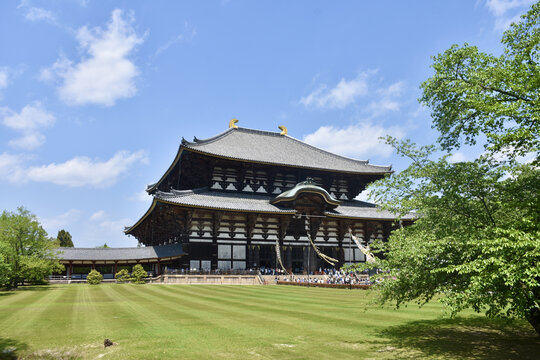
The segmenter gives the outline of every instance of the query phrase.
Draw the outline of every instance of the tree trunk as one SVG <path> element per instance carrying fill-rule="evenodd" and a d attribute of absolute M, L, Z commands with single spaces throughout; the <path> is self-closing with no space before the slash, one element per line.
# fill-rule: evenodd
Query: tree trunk
<path fill-rule="evenodd" d="M 537 333 L 538 336 L 540 336 L 540 309 L 538 308 L 531 308 L 526 316 L 526 318 L 533 327 Z"/>

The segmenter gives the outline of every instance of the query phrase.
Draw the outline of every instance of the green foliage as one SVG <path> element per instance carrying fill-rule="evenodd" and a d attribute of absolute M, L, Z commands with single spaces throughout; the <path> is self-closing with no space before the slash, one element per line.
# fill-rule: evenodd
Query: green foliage
<path fill-rule="evenodd" d="M 145 282 L 145 278 L 148 276 L 146 272 L 141 264 L 136 264 L 138 265 L 133 266 L 131 277 L 134 283 L 139 284 L 144 284 Z"/>
<path fill-rule="evenodd" d="M 105 243 L 101 246 L 97 246 L 96 248 L 109 248 L 109 246 Z"/>
<path fill-rule="evenodd" d="M 127 269 L 120 269 L 115 275 L 117 282 L 122 283 L 129 282 L 131 279 L 129 273 Z"/>
<path fill-rule="evenodd" d="M 59 242 L 59 246 L 62 247 L 74 247 L 74 245 L 72 241 L 72 237 L 70 233 L 69 232 L 62 229 L 58 232 L 57 239 Z"/>
<path fill-rule="evenodd" d="M 450 49 L 435 57 L 433 67 L 435 74 L 422 84 L 423 94 L 421 102 L 431 108 L 435 127 L 441 134 L 439 140 L 444 149 L 450 150 L 459 147 L 460 139 L 464 139 L 465 143 L 472 144 L 476 143 L 479 134 L 484 134 L 488 140 L 486 147 L 493 152 L 505 150 L 513 157 L 539 151 L 540 141 L 540 1 L 531 7 L 531 9 L 520 21 L 505 32 L 502 41 L 505 51 L 500 57 L 480 52 L 477 47 L 466 44 L 462 46 L 453 45 Z"/>
<path fill-rule="evenodd" d="M 91 270 L 89 274 L 87 276 L 87 280 L 88 284 L 95 285 L 96 285 L 100 284 L 103 279 L 103 275 L 101 273 L 94 269 L 95 270 Z"/>
<path fill-rule="evenodd" d="M 56 245 L 54 239 L 50 239 L 45 231 L 40 225 L 36 217 L 23 207 L 19 207 L 16 213 L 4 211 L 0 216 L 0 287 L 16 287 L 26 281 L 37 283 L 41 283 L 45 281 L 47 276 L 63 268 L 56 259 L 56 255 L 54 249 Z"/>
<path fill-rule="evenodd" d="M 413 299 L 422 304 L 429 301 L 438 293 L 453 315 L 469 307 L 490 317 L 502 316 L 526 318 L 540 335 L 540 173 L 538 153 L 540 141 L 540 66 L 540 3 L 536 3 L 523 19 L 504 34 L 503 43 L 506 47 L 503 56 L 497 57 L 482 53 L 472 46 L 454 47 L 434 58 L 435 75 L 424 83 L 422 102 L 433 109 L 434 126 L 440 131 L 439 142 L 443 150 L 457 149 L 464 144 L 474 144 L 485 135 L 487 152 L 474 161 L 453 163 L 447 161 L 448 156 L 433 158 L 440 149 L 433 145 L 418 147 L 409 141 L 401 142 L 388 136 L 385 141 L 394 147 L 400 155 L 410 159 L 411 165 L 399 174 L 377 182 L 371 196 L 385 208 L 401 215 L 414 211 L 419 218 L 410 226 L 402 227 L 392 233 L 387 244 L 373 244 L 372 249 L 384 254 L 376 265 L 386 271 L 380 277 L 381 301 L 395 301 L 398 306 Z M 519 157 L 527 154 L 535 157 L 531 163 L 519 163 Z"/>
<path fill-rule="evenodd" d="M 7 249 L 1 250 L 6 247 L 6 244 L 0 242 L 0 287 L 2 287 L 9 283 L 10 276 L 11 272 L 11 267 L 9 263 L 7 263 L 7 259 L 6 259 L 4 254 L 7 253 Z"/>

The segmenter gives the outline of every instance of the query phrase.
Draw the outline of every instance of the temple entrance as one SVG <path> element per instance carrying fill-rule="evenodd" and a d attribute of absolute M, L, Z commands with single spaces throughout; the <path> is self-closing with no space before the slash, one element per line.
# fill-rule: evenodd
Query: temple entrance
<path fill-rule="evenodd" d="M 303 273 L 304 269 L 304 251 L 303 247 L 293 247 L 292 250 L 291 254 L 292 258 L 292 272 L 298 274 Z"/>
<path fill-rule="evenodd" d="M 271 269 L 275 268 L 275 250 L 273 246 L 269 245 L 261 245 L 259 251 L 259 257 L 260 267 L 269 268 Z"/>

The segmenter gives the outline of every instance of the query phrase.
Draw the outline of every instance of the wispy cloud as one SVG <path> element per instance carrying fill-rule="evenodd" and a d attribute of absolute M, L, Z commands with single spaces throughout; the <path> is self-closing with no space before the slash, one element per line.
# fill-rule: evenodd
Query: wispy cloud
<path fill-rule="evenodd" d="M 9 154 L 5 152 L 0 155 L 0 179 L 4 179 L 12 182 L 16 182 L 24 178 L 24 170 L 23 165 L 25 161 L 25 157 L 19 154 Z"/>
<path fill-rule="evenodd" d="M 33 6 L 28 0 L 24 0 L 19 4 L 18 8 L 23 10 L 25 19 L 34 22 L 39 21 L 43 21 L 53 25 L 60 26 L 55 13 L 49 10 L 42 8 Z"/>
<path fill-rule="evenodd" d="M 124 151 L 118 152 L 108 160 L 102 161 L 98 159 L 91 159 L 87 157 L 76 157 L 65 162 L 61 163 L 54 163 L 38 166 L 26 166 L 23 156 L 17 155 L 13 155 L 5 153 L 0 155 L 0 178 L 12 182 L 25 182 L 29 181 L 40 182 L 46 182 L 71 187 L 81 187 L 86 186 L 100 188 L 110 186 L 117 182 L 120 177 L 129 171 L 132 165 L 139 163 L 144 163 L 148 160 L 146 154 L 143 150 L 134 152 Z"/>
<path fill-rule="evenodd" d="M 402 104 L 399 100 L 402 94 L 406 84 L 402 81 L 398 81 L 385 88 L 380 88 L 375 91 L 377 95 L 377 99 L 373 100 L 369 105 L 368 108 L 371 112 L 371 116 L 374 117 L 380 116 L 393 111 L 399 111 Z"/>
<path fill-rule="evenodd" d="M 0 115 L 2 118 L 2 124 L 7 127 L 22 133 L 21 137 L 9 141 L 9 146 L 26 150 L 32 150 L 42 145 L 45 141 L 45 137 L 40 131 L 45 128 L 52 126 L 55 122 L 55 118 L 54 115 L 44 109 L 43 105 L 39 102 L 35 102 L 32 104 L 27 105 L 18 113 L 6 107 L 0 109 Z"/>
<path fill-rule="evenodd" d="M 4 67 L 0 67 L 0 89 L 6 88 L 8 86 L 9 80 L 9 74 L 8 69 Z"/>
<path fill-rule="evenodd" d="M 152 196 L 149 195 L 145 190 L 141 190 L 133 195 L 134 196 L 129 197 L 129 200 L 145 202 L 149 202 L 152 201 Z"/>
<path fill-rule="evenodd" d="M 322 109 L 332 109 L 336 108 L 341 109 L 346 107 L 355 101 L 360 97 L 366 95 L 368 92 L 368 78 L 373 72 L 369 71 L 360 73 L 356 78 L 349 80 L 342 78 L 335 86 L 330 88 L 325 84 L 319 85 L 317 89 L 316 89 L 308 95 L 300 99 L 299 103 L 309 108 L 312 107 Z"/>
<path fill-rule="evenodd" d="M 485 5 L 495 18 L 495 29 L 502 31 L 508 29 L 513 22 L 519 21 L 521 15 L 526 9 L 528 7 L 533 4 L 537 0 L 487 0 Z"/>
<path fill-rule="evenodd" d="M 131 152 L 127 151 L 119 151 L 112 157 L 105 161 L 94 160 L 87 157 L 76 157 L 63 163 L 58 164 L 54 163 L 37 167 L 30 167 L 26 172 L 28 179 L 39 182 L 46 182 L 73 187 L 91 186 L 96 187 L 106 187 L 115 183 L 121 175 L 127 172 L 130 167 L 135 163 L 146 161 L 146 155 L 144 151 Z"/>
<path fill-rule="evenodd" d="M 56 236 L 59 230 L 66 229 L 69 231 L 70 224 L 71 225 L 79 220 L 81 215 L 81 211 L 77 209 L 71 209 L 57 216 L 41 218 L 39 219 L 42 226 L 47 232 L 49 236 L 54 237 Z"/>
<path fill-rule="evenodd" d="M 390 146 L 381 143 L 379 138 L 387 135 L 391 135 L 399 139 L 404 137 L 405 132 L 400 126 L 391 126 L 386 128 L 380 125 L 374 125 L 369 122 L 366 122 L 355 125 L 351 125 L 346 127 L 324 126 L 320 127 L 317 131 L 304 137 L 304 141 L 308 143 L 334 153 L 359 158 L 367 158 L 373 156 L 387 157 L 391 155 L 393 150 Z"/>
<path fill-rule="evenodd" d="M 183 32 L 182 32 L 171 39 L 159 47 L 158 48 L 155 53 L 154 56 L 158 56 L 162 53 L 167 50 L 172 46 L 179 42 L 189 40 L 196 36 L 197 32 L 196 31 L 188 22 L 184 22 L 184 28 Z"/>
<path fill-rule="evenodd" d="M 122 10 L 117 9 L 112 12 L 111 19 L 106 28 L 95 27 L 91 29 L 85 26 L 77 30 L 77 39 L 81 48 L 86 51 L 87 56 L 82 58 L 77 62 L 73 62 L 62 55 L 50 68 L 42 70 L 40 78 L 46 80 L 60 78 L 61 82 L 58 88 L 60 98 L 69 105 L 97 104 L 107 106 L 113 106 L 117 100 L 134 96 L 137 91 L 135 80 L 140 71 L 129 57 L 138 45 L 143 42 L 145 36 L 139 36 L 133 27 L 134 19 L 132 14 L 125 15 Z"/>
<path fill-rule="evenodd" d="M 90 218 L 91 221 L 98 221 L 104 218 L 105 218 L 105 212 L 103 210 L 99 210 L 99 211 L 93 213 Z"/>

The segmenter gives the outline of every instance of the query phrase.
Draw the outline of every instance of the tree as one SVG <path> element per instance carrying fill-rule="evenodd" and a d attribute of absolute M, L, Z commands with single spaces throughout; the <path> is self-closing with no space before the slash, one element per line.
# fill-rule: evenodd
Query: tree
<path fill-rule="evenodd" d="M 388 136 L 385 141 L 411 161 L 410 166 L 399 174 L 376 183 L 371 196 L 385 208 L 403 214 L 415 211 L 418 217 L 413 225 L 399 228 L 392 233 L 387 243 L 374 244 L 373 248 L 383 255 L 376 265 L 386 271 L 380 276 L 381 301 L 395 301 L 398 307 L 406 301 L 415 300 L 422 304 L 432 300 L 437 293 L 453 314 L 469 307 L 488 316 L 503 316 L 526 318 L 540 336 L 540 184 L 540 172 L 538 154 L 540 138 L 539 108 L 540 84 L 540 3 L 536 5 L 504 34 L 502 43 L 507 47 L 501 57 L 481 53 L 473 46 L 455 46 L 434 58 L 435 74 L 422 85 L 423 93 L 421 101 L 433 109 L 433 126 L 440 131 L 439 146 L 433 145 L 419 147 L 407 140 L 400 142 Z M 473 144 L 485 138 L 486 152 L 473 161 L 453 163 L 448 161 L 448 155 L 436 158 L 437 151 L 457 149 L 464 144 Z M 525 154 L 533 155 L 531 162 L 517 161 Z M 499 155 L 505 151 L 506 158 Z"/>
<path fill-rule="evenodd" d="M 133 266 L 131 277 L 134 283 L 139 284 L 143 284 L 145 283 L 145 279 L 148 275 L 141 264 L 136 264 L 138 265 Z"/>
<path fill-rule="evenodd" d="M 120 269 L 115 275 L 116 280 L 120 283 L 129 282 L 131 279 L 129 273 L 127 269 Z"/>
<path fill-rule="evenodd" d="M 103 279 L 103 275 L 99 272 L 93 268 L 87 276 L 87 280 L 88 284 L 95 285 L 96 285 L 100 284 Z"/>
<path fill-rule="evenodd" d="M 432 108 L 433 125 L 440 133 L 439 141 L 444 149 L 451 150 L 460 146 L 460 138 L 467 144 L 476 144 L 481 133 L 487 137 L 486 148 L 492 152 L 505 151 L 512 157 L 523 155 L 535 151 L 537 161 L 540 138 L 540 2 L 536 2 L 527 14 L 523 15 L 520 22 L 514 24 L 503 34 L 502 43 L 505 47 L 503 54 L 498 57 L 478 51 L 477 47 L 466 44 L 462 46 L 453 45 L 450 49 L 435 57 L 433 67 L 435 74 L 422 84 L 423 94 L 420 102 Z"/>
<path fill-rule="evenodd" d="M 53 272 L 61 270 L 62 266 L 58 263 L 54 249 L 56 247 L 55 240 L 48 238 L 47 234 L 38 222 L 36 217 L 23 207 L 19 207 L 16 213 L 4 211 L 0 216 L 0 252 L 3 259 L 3 263 L 9 265 L 8 275 L 0 276 L 0 278 L 6 278 L 0 286 L 16 287 L 25 281 L 42 282 Z M 2 267 L 0 264 L 0 273 Z"/>
<path fill-rule="evenodd" d="M 57 239 L 59 242 L 59 246 L 62 247 L 74 247 L 74 245 L 72 241 L 72 237 L 70 233 L 69 232 L 62 229 L 58 232 Z"/>

